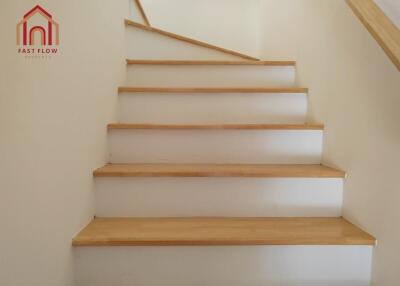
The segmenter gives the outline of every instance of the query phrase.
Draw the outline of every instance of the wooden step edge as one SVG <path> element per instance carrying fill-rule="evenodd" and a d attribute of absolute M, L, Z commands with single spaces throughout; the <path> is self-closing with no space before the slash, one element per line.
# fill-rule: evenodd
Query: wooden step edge
<path fill-rule="evenodd" d="M 228 54 L 239 57 L 244 59 L 258 61 L 259 59 L 248 55 L 231 50 L 200 41 L 176 34 L 152 27 L 141 24 L 128 19 L 125 19 L 125 23 L 126 25 L 135 27 L 144 30 L 160 34 L 174 39 L 195 45 L 210 49 L 227 54 Z"/>
<path fill-rule="evenodd" d="M 108 130 L 175 130 L 324 130 L 324 124 L 148 124 L 140 123 L 142 124 L 128 123 L 113 123 L 108 125 Z"/>
<path fill-rule="evenodd" d="M 225 65 L 230 66 L 296 66 L 296 61 L 253 61 L 249 60 L 233 61 L 208 60 L 148 60 L 130 59 L 126 59 L 127 65 L 164 65 L 187 66 L 195 65 L 200 66 L 221 66 Z"/>
<path fill-rule="evenodd" d="M 194 87 L 119 87 L 118 90 L 119 93 L 308 93 L 308 88 L 298 87 L 263 87 L 265 88 L 257 87 Z"/>
<path fill-rule="evenodd" d="M 73 239 L 72 246 L 193 246 L 258 245 L 355 245 L 372 246 L 376 245 L 376 239 L 369 234 L 342 218 L 278 218 L 208 217 L 188 217 L 184 218 L 96 218 Z"/>
<path fill-rule="evenodd" d="M 94 177 L 237 177 L 260 178 L 345 178 L 346 173 L 342 170 L 336 169 L 321 165 L 297 165 L 255 164 L 108 164 L 92 172 Z"/>

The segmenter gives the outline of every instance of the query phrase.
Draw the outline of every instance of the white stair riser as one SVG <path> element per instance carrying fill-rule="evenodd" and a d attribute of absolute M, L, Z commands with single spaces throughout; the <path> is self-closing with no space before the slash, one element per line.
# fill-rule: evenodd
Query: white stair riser
<path fill-rule="evenodd" d="M 262 286 L 370 286 L 372 247 L 364 246 L 250 246 L 218 247 L 95 247 L 79 248 L 75 250 L 76 274 L 77 286 L 129 286 L 133 285 L 150 286 Z"/>
<path fill-rule="evenodd" d="M 323 131 L 310 130 L 303 131 L 239 130 L 110 130 L 109 135 L 110 159 L 112 163 L 231 163 L 309 164 L 318 164 L 321 160 Z"/>
<path fill-rule="evenodd" d="M 136 86 L 191 87 L 216 87 L 225 86 L 254 87 L 293 86 L 295 83 L 295 67 L 247 66 L 161 66 L 136 65 L 128 67 L 128 84 Z"/>
<path fill-rule="evenodd" d="M 156 123 L 180 123 L 184 124 L 197 123 L 285 123 L 301 124 L 305 122 L 307 111 L 307 94 L 184 94 L 128 93 L 119 95 L 119 118 L 120 122 Z"/>
<path fill-rule="evenodd" d="M 242 58 L 213 50 L 174 39 L 155 33 L 145 31 L 135 27 L 127 26 L 126 31 L 127 57 L 133 59 L 152 59 L 175 60 L 237 60 Z"/>
<path fill-rule="evenodd" d="M 215 216 L 236 217 L 337 217 L 341 216 L 343 182 L 342 179 L 290 178 L 97 178 L 95 182 L 96 190 L 96 216 L 101 217 L 187 217 L 206 216 L 211 217 Z"/>

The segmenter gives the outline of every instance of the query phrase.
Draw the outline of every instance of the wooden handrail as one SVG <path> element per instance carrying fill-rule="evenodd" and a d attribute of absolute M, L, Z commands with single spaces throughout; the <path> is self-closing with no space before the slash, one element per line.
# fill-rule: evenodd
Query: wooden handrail
<path fill-rule="evenodd" d="M 144 25 L 128 19 L 126 19 L 125 22 L 126 25 L 138 28 L 144 30 L 159 34 L 171 38 L 188 43 L 194 45 L 218 51 L 223 53 L 228 54 L 245 59 L 259 61 L 259 59 L 248 55 L 231 50 L 227 49 L 217 46 L 204 42 L 190 38 L 180 35 L 163 30 L 157 28 Z"/>
<path fill-rule="evenodd" d="M 134 0 L 135 3 L 146 25 L 150 27 L 151 26 L 149 21 L 146 15 L 142 5 L 141 4 L 140 0 Z"/>
<path fill-rule="evenodd" d="M 388 56 L 398 69 L 400 72 L 400 31 L 398 27 L 390 20 L 374 1 L 370 0 L 346 0 L 349 5 L 353 11 L 383 49 Z"/>

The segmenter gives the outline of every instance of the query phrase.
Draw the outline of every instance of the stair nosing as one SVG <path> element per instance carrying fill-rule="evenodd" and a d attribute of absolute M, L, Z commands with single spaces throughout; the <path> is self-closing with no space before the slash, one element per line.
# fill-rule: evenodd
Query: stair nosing
<path fill-rule="evenodd" d="M 107 126 L 108 130 L 305 130 L 323 130 L 325 125 L 316 123 L 310 124 L 158 124 L 136 123 L 112 123 Z"/>
<path fill-rule="evenodd" d="M 282 218 L 258 217 L 254 218 L 250 217 L 182 217 L 180 218 L 96 218 L 73 239 L 73 246 L 201 246 L 236 245 L 359 245 L 372 246 L 376 244 L 375 238 L 349 222 L 343 218 L 293 217 Z"/>
<path fill-rule="evenodd" d="M 314 164 L 201 164 L 153 163 L 144 163 L 122 164 L 115 163 L 108 164 L 95 170 L 92 175 L 95 177 L 151 177 L 236 177 L 259 178 L 345 178 L 346 174 L 344 171 L 322 165 Z"/>
<path fill-rule="evenodd" d="M 302 93 L 300 94 L 308 93 L 308 88 L 300 87 L 136 87 L 122 86 L 118 88 L 118 93 L 190 93 L 253 93 Z"/>
<path fill-rule="evenodd" d="M 276 67 L 283 66 L 281 67 L 292 66 L 292 67 L 296 66 L 296 61 L 286 60 L 255 61 L 247 60 L 162 60 L 126 59 L 127 65 L 160 65 L 183 66 L 191 66 L 195 65 L 204 66 L 225 66 L 223 65 L 232 66 L 278 66 Z"/>

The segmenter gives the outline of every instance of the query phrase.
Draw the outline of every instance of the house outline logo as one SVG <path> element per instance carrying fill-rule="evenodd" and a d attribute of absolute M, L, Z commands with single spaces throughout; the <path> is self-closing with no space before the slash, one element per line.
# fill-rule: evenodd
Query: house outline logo
<path fill-rule="evenodd" d="M 36 35 L 37 37 L 38 33 L 40 37 L 40 46 L 51 46 L 60 44 L 60 27 L 58 23 L 53 19 L 53 16 L 39 5 L 37 5 L 30 10 L 30 11 L 26 13 L 21 21 L 17 25 L 17 46 L 32 46 L 38 44 Z M 29 20 L 37 14 L 41 15 L 43 19 L 47 20 L 47 26 L 43 25 L 29 25 Z"/>

